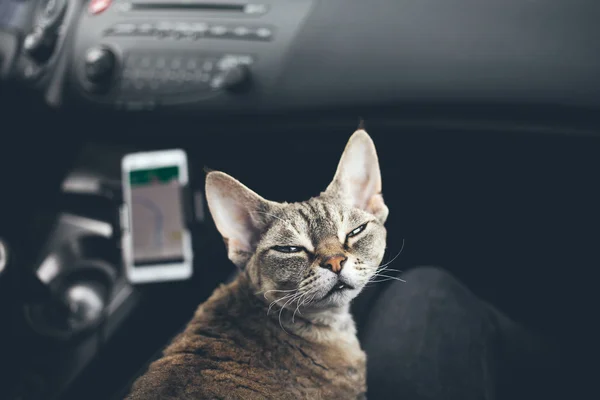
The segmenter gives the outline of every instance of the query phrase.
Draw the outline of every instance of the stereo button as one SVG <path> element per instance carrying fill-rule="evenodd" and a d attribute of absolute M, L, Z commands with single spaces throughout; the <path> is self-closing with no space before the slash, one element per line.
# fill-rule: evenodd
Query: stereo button
<path fill-rule="evenodd" d="M 151 63 L 151 58 L 146 56 L 147 57 L 143 57 L 140 61 L 140 67 L 146 69 L 146 68 L 150 68 L 152 61 Z"/>
<path fill-rule="evenodd" d="M 161 83 L 166 83 L 169 79 L 169 77 L 170 71 L 166 70 L 162 70 L 157 73 L 157 79 L 161 81 Z"/>
<path fill-rule="evenodd" d="M 192 73 L 192 78 L 194 85 L 193 84 L 193 89 L 200 88 L 206 88 L 206 87 L 205 83 L 209 81 L 210 79 L 210 75 L 197 70 Z"/>
<path fill-rule="evenodd" d="M 118 24 L 113 27 L 111 31 L 113 35 L 121 36 L 130 35 L 134 34 L 136 31 L 136 27 L 134 24 L 128 23 L 124 23 L 122 24 Z"/>
<path fill-rule="evenodd" d="M 218 65 L 217 64 L 218 69 L 222 71 L 228 69 L 237 65 L 238 61 L 236 57 L 234 56 L 228 55 L 219 60 Z"/>
<path fill-rule="evenodd" d="M 182 62 L 180 58 L 173 58 L 175 59 L 171 60 L 170 66 L 171 70 L 177 70 L 181 68 L 181 66 Z"/>
<path fill-rule="evenodd" d="M 191 35 L 195 38 L 200 38 L 205 36 L 209 28 L 207 24 L 203 23 L 192 23 L 190 27 Z"/>
<path fill-rule="evenodd" d="M 261 40 L 270 40 L 272 36 L 272 30 L 268 28 L 264 27 L 262 27 L 255 30 L 255 37 Z"/>
<path fill-rule="evenodd" d="M 194 59 L 192 58 L 187 61 L 186 67 L 187 69 L 192 71 L 197 69 L 198 65 L 196 59 Z"/>
<path fill-rule="evenodd" d="M 209 35 L 212 37 L 224 37 L 228 32 L 228 28 L 222 25 L 214 25 L 216 26 L 211 26 L 209 29 Z"/>
<path fill-rule="evenodd" d="M 155 64 L 157 69 L 162 69 L 166 67 L 167 61 L 164 57 L 160 57 L 156 60 L 156 64 Z"/>
<path fill-rule="evenodd" d="M 253 61 L 252 57 L 248 55 L 237 55 L 229 54 L 224 56 L 218 61 L 217 68 L 221 71 L 223 71 L 233 67 L 239 64 L 246 65 L 252 65 Z"/>
<path fill-rule="evenodd" d="M 202 67 L 203 71 L 209 72 L 213 70 L 214 66 L 214 62 L 210 60 L 206 60 L 208 61 L 204 61 Z"/>
<path fill-rule="evenodd" d="M 177 72 L 175 76 L 175 81 L 179 84 L 183 83 L 185 80 L 186 75 L 186 71 L 177 71 Z"/>
<path fill-rule="evenodd" d="M 264 4 L 246 4 L 244 8 L 244 12 L 247 14 L 256 15 L 265 14 L 268 10 L 268 6 Z"/>
<path fill-rule="evenodd" d="M 144 80 L 153 80 L 156 74 L 154 70 L 150 69 L 145 69 L 147 70 L 139 70 L 138 73 L 138 77 Z"/>
<path fill-rule="evenodd" d="M 194 78 L 194 72 L 190 71 L 186 71 L 188 72 L 185 72 L 184 81 L 187 83 L 189 83 L 193 82 Z"/>
<path fill-rule="evenodd" d="M 159 36 L 164 37 L 168 36 L 172 33 L 173 29 L 172 25 L 170 23 L 166 22 L 161 22 L 157 24 L 156 28 L 156 32 Z"/>
<path fill-rule="evenodd" d="M 137 29 L 138 34 L 146 36 L 150 36 L 154 34 L 154 28 L 152 24 L 148 23 L 143 23 L 139 25 Z"/>
<path fill-rule="evenodd" d="M 177 23 L 175 27 L 174 32 L 175 36 L 179 38 L 189 37 L 192 36 L 192 32 L 191 27 L 189 24 L 185 23 Z"/>
<path fill-rule="evenodd" d="M 235 28 L 234 28 L 233 32 L 234 36 L 240 38 L 244 38 L 250 34 L 251 32 L 247 27 L 243 26 L 239 26 Z"/>

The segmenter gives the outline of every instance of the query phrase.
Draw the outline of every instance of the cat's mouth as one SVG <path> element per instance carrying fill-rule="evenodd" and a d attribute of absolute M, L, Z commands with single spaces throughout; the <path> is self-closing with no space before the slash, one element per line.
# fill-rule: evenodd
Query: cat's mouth
<path fill-rule="evenodd" d="M 344 282 L 337 282 L 330 290 L 326 295 L 325 297 L 327 297 L 333 294 L 342 292 L 346 290 L 352 290 L 356 288 Z"/>

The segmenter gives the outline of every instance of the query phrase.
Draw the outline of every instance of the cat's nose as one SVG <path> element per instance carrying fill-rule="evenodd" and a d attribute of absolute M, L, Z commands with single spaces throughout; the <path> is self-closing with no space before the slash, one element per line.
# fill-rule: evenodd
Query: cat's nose
<path fill-rule="evenodd" d="M 328 269 L 337 274 L 341 272 L 343 266 L 347 259 L 344 255 L 337 255 L 331 256 L 326 258 L 321 262 L 320 267 Z"/>

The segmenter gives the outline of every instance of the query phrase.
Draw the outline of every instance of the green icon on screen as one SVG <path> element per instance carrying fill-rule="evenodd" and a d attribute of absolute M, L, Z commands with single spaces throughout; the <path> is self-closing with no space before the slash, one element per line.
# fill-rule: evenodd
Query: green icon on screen
<path fill-rule="evenodd" d="M 173 180 L 177 180 L 179 177 L 179 166 L 171 166 L 169 167 L 164 167 L 145 170 L 136 170 L 129 173 L 130 182 L 132 186 L 143 186 L 155 183 L 166 184 Z"/>

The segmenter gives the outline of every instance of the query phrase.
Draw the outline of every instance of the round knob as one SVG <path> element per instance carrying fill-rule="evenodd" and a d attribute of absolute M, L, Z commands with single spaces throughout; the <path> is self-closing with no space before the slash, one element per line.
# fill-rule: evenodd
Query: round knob
<path fill-rule="evenodd" d="M 107 89 L 115 72 L 117 64 L 117 59 L 113 51 L 105 47 L 94 47 L 87 51 L 85 58 L 85 78 L 91 83 L 98 86 L 100 88 Z"/>
<path fill-rule="evenodd" d="M 250 82 L 250 71 L 247 65 L 240 63 L 227 66 L 214 77 L 211 82 L 212 89 L 224 89 L 232 91 L 237 91 L 242 90 L 247 87 Z"/>
<path fill-rule="evenodd" d="M 25 37 L 23 44 L 24 49 L 29 56 L 38 63 L 42 63 L 48 60 L 52 54 L 56 43 L 56 34 L 41 28 L 37 28 Z"/>

